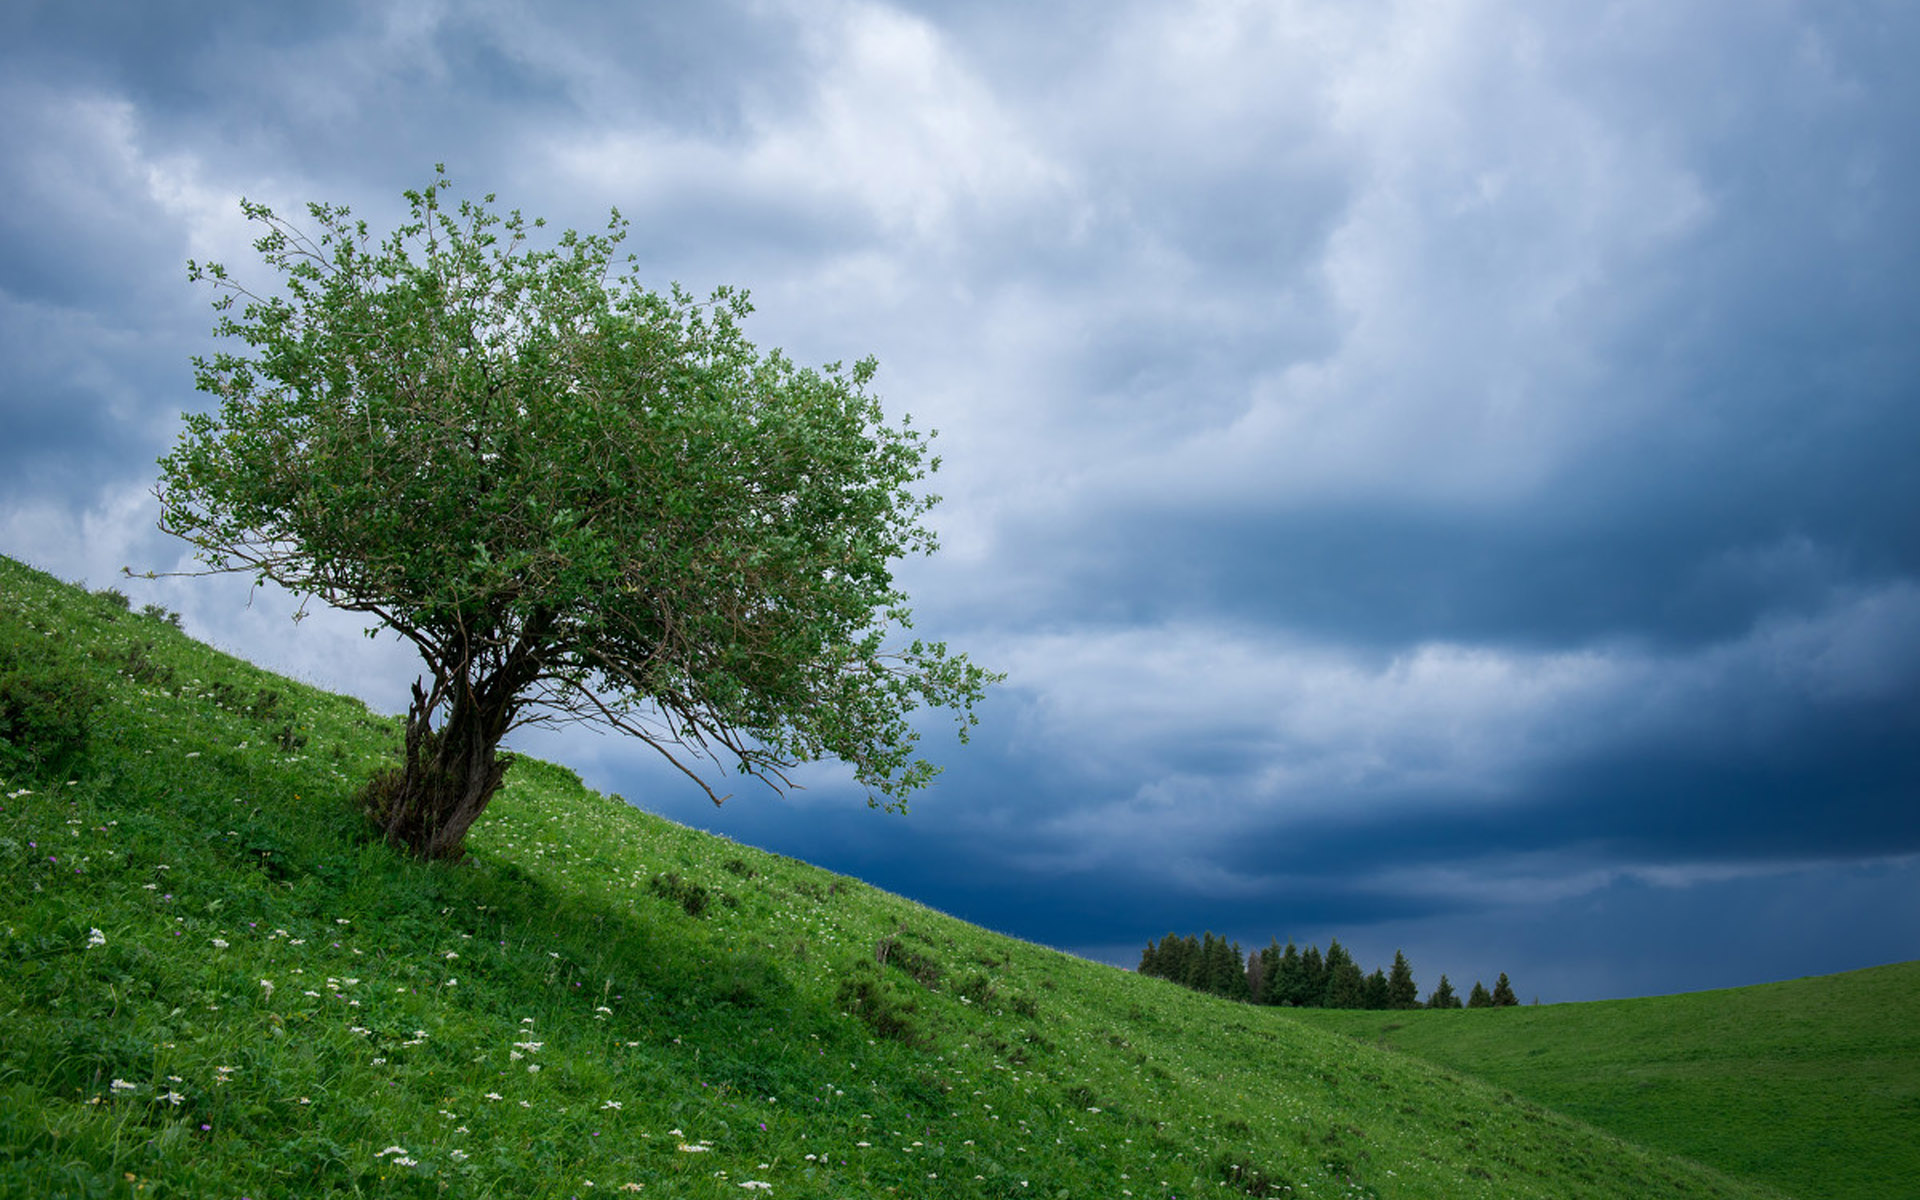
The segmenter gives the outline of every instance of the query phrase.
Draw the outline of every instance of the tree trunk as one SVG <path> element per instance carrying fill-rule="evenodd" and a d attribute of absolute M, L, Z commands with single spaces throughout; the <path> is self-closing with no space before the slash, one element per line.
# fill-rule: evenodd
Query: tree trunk
<path fill-rule="evenodd" d="M 364 808 L 391 844 L 424 859 L 460 859 L 468 829 L 482 813 L 502 781 L 509 762 L 495 753 L 511 719 L 512 699 L 489 695 L 494 689 L 457 687 L 445 721 L 438 731 L 431 728 L 426 694 L 416 681 L 406 726 L 404 767 L 386 770 L 371 780 L 362 794 Z"/>

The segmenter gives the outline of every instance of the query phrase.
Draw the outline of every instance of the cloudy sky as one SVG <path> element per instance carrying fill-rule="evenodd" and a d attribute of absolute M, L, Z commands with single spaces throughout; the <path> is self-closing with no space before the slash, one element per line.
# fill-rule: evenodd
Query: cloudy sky
<path fill-rule="evenodd" d="M 878 356 L 887 408 L 941 429 L 942 553 L 903 569 L 922 627 L 1009 674 L 968 748 L 927 725 L 947 772 L 904 818 L 871 812 L 831 767 L 787 800 L 744 790 L 719 811 L 636 744 L 578 733 L 521 739 L 652 810 L 854 874 L 996 929 L 1122 964 L 1168 930 L 1348 943 L 1369 968 L 1405 947 L 1422 987 L 1510 973 L 1523 999 L 1566 1000 L 1728 986 L 1920 957 L 1920 81 L 1920 9 L 1904 3 L 1658 2 L 887 3 L 60 3 L 25 0 L 0 11 L 0 550 L 100 587 L 121 567 L 180 566 L 181 549 L 154 531 L 153 470 L 197 396 L 186 359 L 209 348 L 209 296 L 185 280 L 188 257 L 254 268 L 241 196 L 291 211 L 327 199 L 387 226 L 433 169 L 563 227 L 599 228 L 618 205 L 649 281 L 751 289 L 754 338 L 808 363 Z M 133 585 L 218 645 L 397 712 L 414 665 L 343 617 L 288 624 L 289 602 L 227 580 Z"/>

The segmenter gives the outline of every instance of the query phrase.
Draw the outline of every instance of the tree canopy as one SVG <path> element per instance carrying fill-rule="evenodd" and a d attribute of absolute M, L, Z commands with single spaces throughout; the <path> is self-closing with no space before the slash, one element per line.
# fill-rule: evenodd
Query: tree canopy
<path fill-rule="evenodd" d="M 191 542 L 210 571 L 240 571 L 375 620 L 415 644 L 427 667 L 408 711 L 406 766 L 368 789 L 367 806 L 391 839 L 427 856 L 455 856 L 506 767 L 494 750 L 510 729 L 535 721 L 590 721 L 619 729 L 655 747 L 720 801 L 687 759 L 715 759 L 784 791 L 797 764 L 831 756 L 846 762 L 871 803 L 897 809 L 938 770 L 919 753 L 910 714 L 922 705 L 953 710 L 963 739 L 992 675 L 941 643 L 910 639 L 911 611 L 891 572 L 896 559 L 936 549 L 923 482 L 939 462 L 908 418 L 889 425 L 870 389 L 875 362 L 803 368 L 746 340 L 747 293 L 722 287 L 702 304 L 676 285 L 661 295 L 614 261 L 627 226 L 615 210 L 604 234 L 564 233 L 545 249 L 530 244 L 541 222 L 495 212 L 493 195 L 449 207 L 443 170 L 427 188 L 406 192 L 411 218 L 379 241 L 346 207 L 310 204 L 311 234 L 256 202 L 241 207 L 263 230 L 254 245 L 280 286 L 253 291 L 217 263 L 189 263 L 190 278 L 212 286 L 221 352 L 193 359 L 197 387 L 220 400 L 217 411 L 189 414 L 178 446 L 160 462 L 161 527 Z"/>

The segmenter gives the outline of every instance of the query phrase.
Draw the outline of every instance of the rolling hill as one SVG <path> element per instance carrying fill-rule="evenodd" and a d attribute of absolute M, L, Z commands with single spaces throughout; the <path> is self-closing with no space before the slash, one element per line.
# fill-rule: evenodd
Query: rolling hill
<path fill-rule="evenodd" d="M 1296 1010 L 1289 1014 L 1316 1028 L 1336 1030 L 1470 1074 L 1643 1145 L 1662 1148 L 1805 1197 L 1875 1199 L 1920 1195 L 1920 961 L 1815 978 L 1654 998 L 1447 1012 L 1372 1013 Z"/>
<path fill-rule="evenodd" d="M 1772 1197 L 1769 1187 L 1626 1141 L 1488 1083 L 1276 1013 L 1227 1003 L 986 931 L 842 876 L 691 830 L 589 790 L 566 768 L 522 758 L 457 865 L 410 862 L 367 835 L 350 796 L 398 744 L 395 720 L 215 652 L 113 592 L 89 593 L 3 559 L 0 566 L 0 1195 L 118 1197 L 504 1196 L 803 1197 Z"/>

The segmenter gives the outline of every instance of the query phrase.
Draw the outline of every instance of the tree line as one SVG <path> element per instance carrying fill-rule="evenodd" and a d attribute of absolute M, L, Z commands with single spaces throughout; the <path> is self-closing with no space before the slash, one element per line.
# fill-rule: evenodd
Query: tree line
<path fill-rule="evenodd" d="M 1333 938 L 1324 954 L 1312 943 L 1303 951 L 1290 939 L 1283 949 L 1275 938 L 1260 951 L 1244 954 L 1238 942 L 1215 936 L 1209 931 L 1202 936 L 1170 934 L 1156 942 L 1150 940 L 1142 954 L 1138 974 L 1170 980 L 1198 991 L 1248 1003 L 1276 1006 L 1385 1010 L 1389 1009 L 1495 1007 L 1519 1004 L 1506 973 L 1502 972 L 1491 992 L 1477 980 L 1464 1002 L 1445 974 L 1423 1002 L 1405 954 L 1397 949 L 1391 968 L 1364 973 L 1349 951 Z"/>

